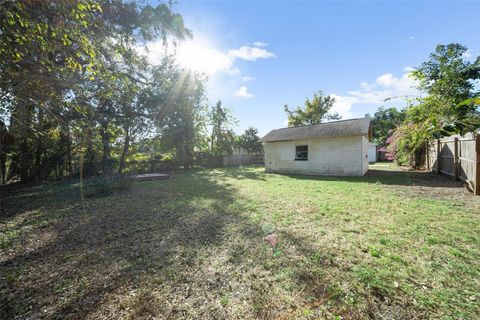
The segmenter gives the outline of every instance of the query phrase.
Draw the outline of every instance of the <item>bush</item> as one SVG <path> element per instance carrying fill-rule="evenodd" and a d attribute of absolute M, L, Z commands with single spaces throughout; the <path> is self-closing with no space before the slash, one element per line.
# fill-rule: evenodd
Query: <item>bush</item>
<path fill-rule="evenodd" d="M 116 176 L 102 177 L 96 177 L 88 179 L 85 183 L 83 187 L 83 192 L 85 197 L 98 197 L 111 195 L 114 191 L 119 192 L 130 189 L 134 181 L 134 177 L 127 175 L 114 175 Z"/>
<path fill-rule="evenodd" d="M 423 165 L 422 155 L 424 151 L 425 142 L 431 137 L 423 125 L 419 124 L 407 123 L 398 127 L 391 138 L 391 142 L 387 149 L 387 150 L 394 158 L 398 164 L 414 167 L 419 167 Z"/>
<path fill-rule="evenodd" d="M 123 175 L 119 175 L 113 176 L 111 177 L 112 185 L 112 189 L 115 191 L 122 191 L 130 189 L 134 182 L 134 178 L 132 176 L 125 174 L 121 174 Z"/>

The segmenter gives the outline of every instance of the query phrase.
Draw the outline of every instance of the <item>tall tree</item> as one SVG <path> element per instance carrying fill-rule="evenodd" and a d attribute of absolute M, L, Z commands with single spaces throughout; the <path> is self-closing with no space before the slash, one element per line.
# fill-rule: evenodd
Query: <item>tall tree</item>
<path fill-rule="evenodd" d="M 438 45 L 428 61 L 421 64 L 417 70 L 412 73 L 413 77 L 419 81 L 419 89 L 426 93 L 425 97 L 414 100 L 407 109 L 404 123 L 396 129 L 394 145 L 395 157 L 400 163 L 416 166 L 421 165 L 422 151 L 426 141 L 430 139 L 455 134 L 463 134 L 469 131 L 474 131 L 480 128 L 480 116 L 479 109 L 480 103 L 479 94 L 475 87 L 475 83 L 480 77 L 480 55 L 473 63 L 465 59 L 466 47 L 456 43 L 445 45 Z"/>
<path fill-rule="evenodd" d="M 327 95 L 325 96 L 322 91 L 314 92 L 312 99 L 306 99 L 304 104 L 304 108 L 298 107 L 291 111 L 287 105 L 284 106 L 284 110 L 288 116 L 288 126 L 312 125 L 320 123 L 325 120 L 335 120 L 342 119 L 338 113 L 332 113 L 330 112 L 334 105 L 335 101 L 333 97 Z"/>
<path fill-rule="evenodd" d="M 222 102 L 218 101 L 216 105 L 212 107 L 212 108 L 208 115 L 209 117 L 209 123 L 212 127 L 211 131 L 210 142 L 210 150 L 212 155 L 231 154 L 235 143 L 235 135 L 232 128 L 236 123 L 236 119 L 234 118 L 230 109 L 222 106 Z"/>
<path fill-rule="evenodd" d="M 141 103 L 154 108 L 146 110 L 152 117 L 159 134 L 163 140 L 163 144 L 174 156 L 174 160 L 187 168 L 192 166 L 194 158 L 194 151 L 202 145 L 205 138 L 205 120 L 207 104 L 206 99 L 205 81 L 204 77 L 189 70 L 179 68 L 174 59 L 168 56 L 153 70 L 152 77 L 141 98 Z"/>
<path fill-rule="evenodd" d="M 263 146 L 258 135 L 258 129 L 257 129 L 253 127 L 250 127 L 239 137 L 240 141 L 240 146 L 247 151 L 247 153 L 251 154 L 255 154 L 262 153 L 263 151 Z"/>
<path fill-rule="evenodd" d="M 466 47 L 456 43 L 445 45 L 438 45 L 428 61 L 423 63 L 411 75 L 419 81 L 419 89 L 427 93 L 426 97 L 420 100 L 418 105 L 412 107 L 408 112 L 408 120 L 415 123 L 423 123 L 431 132 L 438 136 L 456 133 L 462 134 L 470 130 L 480 127 L 480 123 L 476 123 L 479 113 L 477 107 L 479 102 L 474 98 L 479 97 L 479 92 L 475 88 L 475 81 L 480 79 L 480 56 L 477 57 L 475 63 L 465 60 Z"/>
<path fill-rule="evenodd" d="M 6 169 L 6 156 L 14 141 L 14 137 L 8 131 L 7 127 L 4 122 L 0 119 L 0 184 L 4 184 L 5 183 L 7 174 Z"/>
<path fill-rule="evenodd" d="M 66 162 L 71 164 L 72 141 L 77 140 L 87 144 L 78 151 L 87 151 L 87 157 L 94 161 L 97 145 L 93 146 L 97 136 L 101 134 L 104 164 L 112 160 L 111 145 L 114 141 L 112 130 L 125 134 L 124 140 L 128 146 L 129 130 L 125 130 L 128 121 L 121 121 L 126 113 L 137 116 L 136 112 L 129 112 L 125 101 L 136 102 L 132 89 L 140 87 L 150 72 L 140 67 L 137 48 L 146 45 L 151 41 L 160 40 L 164 45 L 191 36 L 190 31 L 184 27 L 182 17 L 172 11 L 170 5 L 160 4 L 154 6 L 134 1 L 115 1 L 81 0 L 77 1 L 2 1 L 0 8 L 0 83 L 1 115 L 11 117 L 8 131 L 16 137 L 11 153 L 13 174 L 20 174 L 22 181 L 39 176 L 39 172 Z M 84 130 L 71 130 L 74 123 L 79 123 Z M 127 97 L 118 92 L 130 92 Z M 120 96 L 126 99 L 121 103 Z M 73 139 L 71 133 L 76 133 Z"/>

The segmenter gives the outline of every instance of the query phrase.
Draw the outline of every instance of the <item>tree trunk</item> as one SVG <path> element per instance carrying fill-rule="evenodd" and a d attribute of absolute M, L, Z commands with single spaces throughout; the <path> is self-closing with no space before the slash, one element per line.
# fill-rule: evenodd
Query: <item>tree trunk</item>
<path fill-rule="evenodd" d="M 123 149 L 120 160 L 118 171 L 118 173 L 122 173 L 123 170 L 125 166 L 126 160 L 126 158 L 128 154 L 130 141 L 130 137 L 128 127 L 125 131 L 125 137 Z"/>
<path fill-rule="evenodd" d="M 66 139 L 66 154 L 67 164 L 66 162 L 67 168 L 68 176 L 71 177 L 73 173 L 72 166 L 72 145 L 70 131 L 69 123 L 67 122 L 65 127 Z"/>
<path fill-rule="evenodd" d="M 111 173 L 113 168 L 109 162 L 110 158 L 110 136 L 108 130 L 108 122 L 109 121 L 106 120 L 102 121 L 102 129 L 100 130 L 101 140 L 102 138 L 103 154 L 102 163 L 103 169 L 103 173 Z"/>
<path fill-rule="evenodd" d="M 0 184 L 5 184 L 6 176 L 6 156 L 4 151 L 4 147 L 3 143 L 4 137 L 2 136 L 3 132 L 0 132 Z"/>
<path fill-rule="evenodd" d="M 92 136 L 92 132 L 90 126 L 85 129 L 86 133 L 85 141 L 86 145 L 86 152 L 85 157 L 80 158 L 82 159 L 82 160 L 80 164 L 81 166 L 80 168 L 82 176 L 88 177 L 97 174 L 97 167 L 95 161 L 95 151 L 93 147 Z"/>
<path fill-rule="evenodd" d="M 37 134 L 36 144 L 35 157 L 35 165 L 34 163 L 35 171 L 35 179 L 40 180 L 41 178 L 41 163 L 42 159 L 41 159 L 43 152 L 43 135 L 42 137 L 43 131 L 44 111 L 42 106 L 40 106 L 38 112 Z"/>
<path fill-rule="evenodd" d="M 214 131 L 212 128 L 211 141 L 211 155 L 215 154 L 214 153 Z"/>
<path fill-rule="evenodd" d="M 30 155 L 28 147 L 28 141 L 31 132 L 30 128 L 32 120 L 32 107 L 27 105 L 22 105 L 20 110 L 20 115 L 21 123 L 19 123 L 20 129 L 20 143 L 19 148 L 20 176 L 21 182 L 27 182 L 31 176 L 29 174 L 30 170 Z"/>
<path fill-rule="evenodd" d="M 188 143 L 184 152 L 184 169 L 189 169 L 192 167 L 193 161 L 193 155 L 191 151 L 191 150 L 188 149 Z"/>

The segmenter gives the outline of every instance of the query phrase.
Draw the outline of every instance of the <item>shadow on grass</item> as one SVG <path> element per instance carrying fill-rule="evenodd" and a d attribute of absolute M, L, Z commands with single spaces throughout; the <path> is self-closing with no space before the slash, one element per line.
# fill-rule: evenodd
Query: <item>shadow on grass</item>
<path fill-rule="evenodd" d="M 369 169 L 365 175 L 361 177 L 328 176 L 305 175 L 293 174 L 281 174 L 295 179 L 310 180 L 333 181 L 340 181 L 358 183 L 368 183 L 389 185 L 410 186 L 419 186 L 437 188 L 463 188 L 463 184 L 455 181 L 450 177 L 429 172 L 415 171 L 397 171 L 389 170 Z"/>
<path fill-rule="evenodd" d="M 7 217 L 0 222 L 0 231 L 12 235 L 1 243 L 0 268 L 0 313 L 8 318 L 115 318 L 127 316 L 131 318 L 257 318 L 272 319 L 287 315 L 292 316 L 299 307 L 315 308 L 328 302 L 332 312 L 342 303 L 341 296 L 334 296 L 336 288 L 335 280 L 321 274 L 312 273 L 312 267 L 339 268 L 334 262 L 335 252 L 319 249 L 297 235 L 284 231 L 281 239 L 291 252 L 279 257 L 272 256 L 272 250 L 263 243 L 261 227 L 244 214 L 241 200 L 237 189 L 228 183 L 228 179 L 266 180 L 266 175 L 258 170 L 234 168 L 228 169 L 193 171 L 175 175 L 167 181 L 138 182 L 131 191 L 103 198 L 81 200 L 76 180 L 42 186 L 9 189 L 3 203 Z M 275 296 L 276 274 L 288 268 L 293 270 L 288 279 L 300 290 L 289 293 L 296 298 Z M 364 182 L 381 180 L 398 182 L 397 174 L 404 178 L 404 173 L 394 173 L 393 177 L 387 178 L 370 174 L 360 178 L 336 178 L 293 176 L 300 179 Z M 219 303 L 227 295 L 236 300 L 230 308 Z"/>
<path fill-rule="evenodd" d="M 261 315 L 272 319 L 284 306 L 269 304 L 276 299 L 269 296 L 268 289 L 271 284 L 271 271 L 264 264 L 271 256 L 262 240 L 263 235 L 260 226 L 241 213 L 242 208 L 235 204 L 238 199 L 237 190 L 228 184 L 220 183 L 225 178 L 262 179 L 262 173 L 239 169 L 228 170 L 197 171 L 175 175 L 171 180 L 139 183 L 130 191 L 103 198 L 80 200 L 78 185 L 74 181 L 44 186 L 11 188 L 4 204 L 7 215 L 2 221 L 1 230 L 14 235 L 2 243 L 0 261 L 0 313 L 8 318 L 110 318 L 128 315 L 132 318 L 142 317 L 199 318 L 219 318 L 242 317 L 218 303 L 227 292 L 233 296 L 241 292 L 239 299 L 247 302 L 246 307 L 258 303 L 257 309 L 248 308 L 239 313 L 248 318 L 254 318 Z M 312 281 L 313 278 L 297 276 L 297 281 Z M 141 298 L 138 294 L 150 297 L 154 291 L 157 298 Z"/>

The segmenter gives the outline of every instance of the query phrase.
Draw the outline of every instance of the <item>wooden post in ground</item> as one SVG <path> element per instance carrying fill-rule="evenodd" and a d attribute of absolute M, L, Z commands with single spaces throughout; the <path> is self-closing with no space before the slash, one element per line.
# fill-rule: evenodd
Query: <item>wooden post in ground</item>
<path fill-rule="evenodd" d="M 437 174 L 440 174 L 441 166 L 441 144 L 440 139 L 437 139 Z"/>
<path fill-rule="evenodd" d="M 426 157 L 425 159 L 426 169 L 430 171 L 431 170 L 430 163 L 430 156 L 429 152 L 430 142 L 427 140 L 425 144 L 426 151 L 425 153 Z"/>
<path fill-rule="evenodd" d="M 480 196 L 480 134 L 476 134 L 475 142 L 476 140 L 475 147 L 475 163 L 474 182 L 474 194 L 478 196 Z"/>
<path fill-rule="evenodd" d="M 458 137 L 455 137 L 454 140 L 454 180 L 457 181 L 459 180 L 459 151 L 458 144 L 459 146 L 459 141 Z"/>

